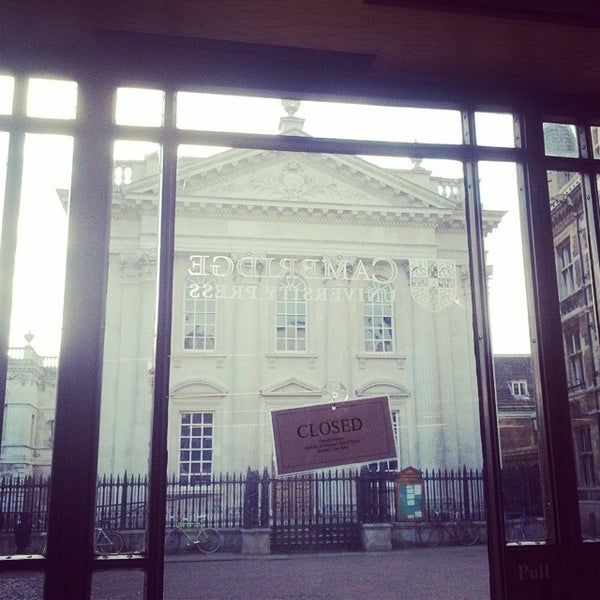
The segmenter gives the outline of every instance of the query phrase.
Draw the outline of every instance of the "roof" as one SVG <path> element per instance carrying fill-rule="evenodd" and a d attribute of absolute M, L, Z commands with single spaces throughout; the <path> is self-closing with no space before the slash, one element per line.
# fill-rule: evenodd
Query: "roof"
<path fill-rule="evenodd" d="M 533 381 L 531 355 L 513 354 L 515 355 L 494 355 L 493 360 L 496 385 L 496 400 L 499 411 L 532 410 L 535 408 L 535 389 Z M 527 382 L 528 396 L 513 396 L 509 383 L 515 381 L 523 381 Z"/>
<path fill-rule="evenodd" d="M 465 231 L 465 220 L 463 183 L 461 178 L 438 177 L 421 165 L 421 161 L 414 161 L 412 168 L 402 168 L 399 158 L 398 168 L 386 168 L 358 156 L 349 155 L 232 148 L 204 157 L 180 157 L 177 178 L 178 212 L 187 211 L 191 214 L 201 211 L 204 218 L 228 216 L 228 218 L 308 221 L 317 219 L 321 222 L 333 219 L 338 223 L 398 226 L 410 223 L 447 230 Z M 131 182 L 120 186 L 114 196 L 114 203 L 128 215 L 141 207 L 155 209 L 159 164 L 156 155 L 148 155 L 144 161 L 129 161 L 133 178 Z M 501 211 L 484 211 L 485 233 L 495 228 L 505 213 Z M 122 160 L 118 164 L 124 169 L 128 163 Z"/>

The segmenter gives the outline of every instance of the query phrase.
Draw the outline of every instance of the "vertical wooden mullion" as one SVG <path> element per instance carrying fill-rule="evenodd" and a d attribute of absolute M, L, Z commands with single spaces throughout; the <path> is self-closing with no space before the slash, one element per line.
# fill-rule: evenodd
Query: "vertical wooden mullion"
<path fill-rule="evenodd" d="M 110 122 L 112 107 L 112 90 L 99 79 L 79 81 L 78 115 L 80 127 L 74 141 L 74 155 L 69 217 L 62 339 L 57 381 L 55 425 L 49 505 L 47 552 L 49 567 L 46 572 L 44 598 L 89 598 L 91 593 L 93 529 L 94 525 L 104 323 L 110 225 L 110 205 L 112 192 Z"/>
<path fill-rule="evenodd" d="M 485 491 L 487 510 L 488 548 L 490 580 L 490 586 L 493 599 L 502 600 L 506 598 L 504 579 L 503 525 L 501 498 L 499 433 L 495 397 L 495 384 L 493 374 L 493 361 L 489 328 L 489 313 L 487 301 L 488 278 L 485 260 L 482 207 L 479 186 L 478 163 L 473 158 L 463 164 L 465 184 L 465 199 L 468 245 L 471 268 L 473 316 L 473 324 L 480 407 L 480 423 L 485 480 Z M 463 142 L 471 146 L 475 145 L 475 119 L 473 110 L 464 110 L 463 115 Z"/>
<path fill-rule="evenodd" d="M 147 525 L 149 569 L 146 574 L 146 588 L 145 592 L 147 600 L 162 600 L 164 577 L 164 537 L 166 520 L 169 386 L 172 317 L 172 294 L 175 240 L 175 218 L 177 163 L 177 145 L 172 136 L 175 129 L 175 92 L 169 91 L 165 98 L 165 123 L 167 134 L 164 138 L 162 149 L 162 163 L 159 206 L 159 224 L 158 265 L 155 361 L 155 371 L 148 496 L 148 521 Z"/>
<path fill-rule="evenodd" d="M 554 576 L 563 593 L 573 597 L 579 597 L 577 590 L 584 580 L 579 575 L 581 567 L 579 550 L 581 537 L 571 430 L 560 313 L 552 222 L 549 203 L 544 144 L 543 123 L 538 111 L 533 106 L 525 115 L 525 139 L 529 154 L 525 182 L 529 201 L 523 211 L 524 229 L 527 233 L 534 289 L 532 301 L 537 323 L 537 335 L 533 352 L 539 359 L 539 377 L 542 401 L 540 446 L 542 461 L 542 474 L 547 511 L 547 522 L 550 538 L 554 543 Z"/>

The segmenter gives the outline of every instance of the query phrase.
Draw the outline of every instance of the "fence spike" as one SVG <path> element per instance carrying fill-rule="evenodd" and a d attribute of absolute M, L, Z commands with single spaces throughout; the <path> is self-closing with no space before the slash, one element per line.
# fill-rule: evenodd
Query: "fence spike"
<path fill-rule="evenodd" d="M 361 514 L 386 519 L 396 511 L 388 473 L 369 473 L 361 469 L 332 469 L 290 477 L 270 479 L 269 469 L 264 468 L 261 477 L 256 469 L 250 477 L 258 491 L 258 522 L 263 526 L 269 526 L 269 514 L 292 519 L 295 505 L 305 511 L 298 513 L 299 523 L 313 515 L 311 506 L 316 507 L 324 514 L 335 515 L 336 510 L 350 519 L 355 519 L 351 512 L 358 509 Z M 169 474 L 167 486 L 167 513 L 196 518 L 198 511 L 208 515 L 211 521 L 221 527 L 239 527 L 244 514 L 240 507 L 248 479 L 243 473 L 226 472 L 214 474 L 209 495 L 204 484 L 191 494 L 175 473 Z M 124 529 L 141 529 L 145 528 L 148 475 L 125 473 L 113 476 L 105 473 L 98 478 L 97 508 L 98 518 L 124 516 Z M 461 495 L 460 480 L 468 489 L 469 506 L 471 518 L 485 519 L 482 471 L 463 467 L 456 470 L 424 470 L 428 510 L 434 507 L 459 505 L 467 497 Z M 41 524 L 45 523 L 50 477 L 12 477 L 2 476 L 0 480 L 0 504 L 5 508 L 5 521 L 1 531 L 12 531 L 14 519 L 23 508 L 22 499 L 25 495 L 33 499 L 33 509 L 39 517 Z M 462 476 L 457 480 L 444 479 L 444 474 Z M 128 489 L 125 503 L 122 495 L 121 484 Z M 30 495 L 23 490 L 25 485 L 34 487 Z"/>

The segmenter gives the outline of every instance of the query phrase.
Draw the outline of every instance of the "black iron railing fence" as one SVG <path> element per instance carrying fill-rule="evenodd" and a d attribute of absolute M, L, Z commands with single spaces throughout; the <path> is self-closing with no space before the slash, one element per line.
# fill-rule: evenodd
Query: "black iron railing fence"
<path fill-rule="evenodd" d="M 438 512 L 450 519 L 458 517 L 474 520 L 485 520 L 486 516 L 483 486 L 483 473 L 479 470 L 463 468 L 456 470 L 426 470 L 422 473 L 424 482 L 424 501 L 423 512 L 424 518 Z M 388 472 L 363 472 L 359 483 L 361 506 L 362 522 L 386 522 L 399 520 L 396 481 L 396 474 Z"/>
<path fill-rule="evenodd" d="M 45 531 L 47 522 L 47 506 L 50 483 L 50 477 L 0 477 L 0 532 L 13 531 L 22 512 L 31 515 L 31 522 L 33 530 L 40 531 Z"/>
<path fill-rule="evenodd" d="M 314 515 L 338 521 L 341 517 L 352 522 L 388 522 L 397 520 L 398 502 L 394 472 L 374 472 L 363 470 L 339 470 L 282 477 L 249 469 L 245 474 L 214 474 L 209 481 L 194 485 L 181 483 L 175 475 L 169 479 L 167 487 L 167 525 L 182 521 L 204 522 L 207 526 L 220 528 L 253 527 L 271 527 L 276 519 L 310 520 Z M 422 472 L 425 486 L 425 515 L 437 511 L 453 516 L 457 514 L 475 520 L 485 520 L 486 516 L 483 488 L 483 473 L 479 470 L 462 468 L 457 470 L 432 470 Z M 146 523 L 146 495 L 148 482 L 146 476 L 125 474 L 99 477 L 97 488 L 97 522 L 108 527 L 124 530 L 144 530 Z M 31 514 L 32 531 L 44 531 L 46 527 L 49 477 L 6 477 L 0 478 L 0 532 L 13 531 L 21 513 Z M 541 498 L 535 472 L 530 470 L 507 475 L 504 483 L 518 501 L 532 515 L 541 515 Z"/>

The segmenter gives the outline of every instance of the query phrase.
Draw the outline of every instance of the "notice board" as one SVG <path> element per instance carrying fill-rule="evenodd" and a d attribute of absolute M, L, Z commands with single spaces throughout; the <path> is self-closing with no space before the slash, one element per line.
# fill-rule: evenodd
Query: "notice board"
<path fill-rule="evenodd" d="M 420 471 L 413 467 L 408 467 L 399 472 L 396 478 L 397 516 L 398 520 L 417 520 L 425 518 L 425 494 L 424 492 L 425 484 Z"/>
<path fill-rule="evenodd" d="M 398 484 L 399 507 L 399 519 L 404 520 L 423 519 L 423 488 L 422 484 L 408 483 L 410 484 Z"/>

